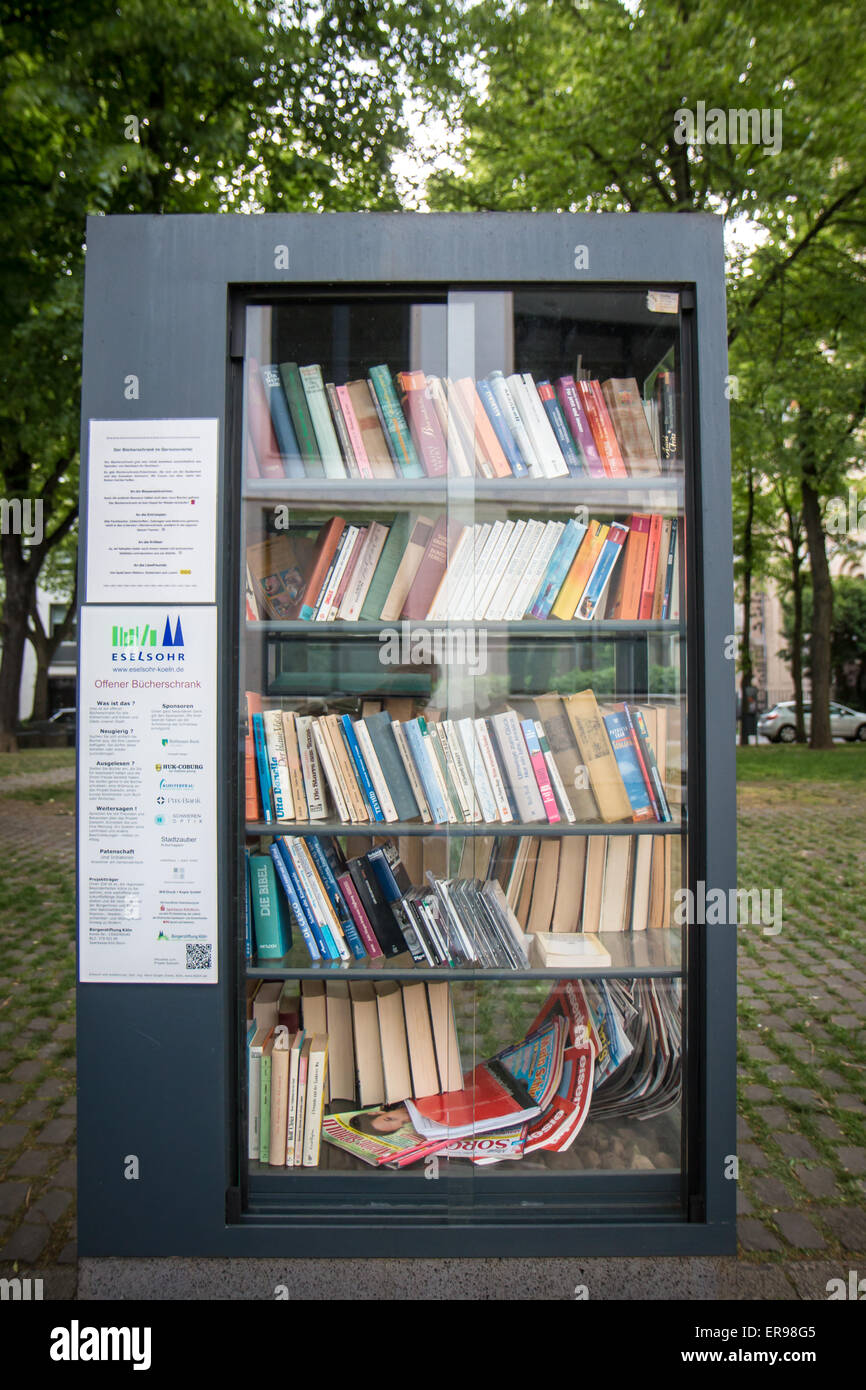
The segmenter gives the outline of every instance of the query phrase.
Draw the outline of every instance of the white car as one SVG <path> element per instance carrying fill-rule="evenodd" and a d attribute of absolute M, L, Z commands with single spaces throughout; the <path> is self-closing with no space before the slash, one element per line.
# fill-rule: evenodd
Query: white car
<path fill-rule="evenodd" d="M 757 732 L 772 741 L 790 743 L 796 740 L 796 706 L 794 701 L 786 701 L 778 704 L 758 718 Z M 849 741 L 866 741 L 866 713 L 859 712 L 831 701 L 830 708 L 830 719 L 831 733 L 834 738 L 843 738 Z M 805 732 L 809 736 L 811 719 L 811 703 L 805 702 L 804 707 Z"/>

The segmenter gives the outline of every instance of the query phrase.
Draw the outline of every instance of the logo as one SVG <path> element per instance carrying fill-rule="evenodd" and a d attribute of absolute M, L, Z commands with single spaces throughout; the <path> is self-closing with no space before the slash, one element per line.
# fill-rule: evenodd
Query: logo
<path fill-rule="evenodd" d="M 159 627 L 149 624 L 126 625 L 118 622 L 112 625 L 112 661 L 116 663 L 133 664 L 178 663 L 184 661 L 184 640 L 180 616 L 172 626 L 171 616 L 167 613 L 160 641 Z"/>

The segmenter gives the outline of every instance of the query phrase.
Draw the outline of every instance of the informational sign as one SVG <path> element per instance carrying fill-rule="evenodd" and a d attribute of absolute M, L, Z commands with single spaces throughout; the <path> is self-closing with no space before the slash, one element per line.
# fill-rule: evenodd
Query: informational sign
<path fill-rule="evenodd" d="M 88 471 L 87 602 L 213 602 L 215 598 L 216 512 L 218 465 L 218 421 L 214 419 L 159 419 L 134 421 L 90 420 Z"/>
<path fill-rule="evenodd" d="M 79 754 L 79 801 L 78 805 L 80 978 L 84 982 L 215 982 L 217 978 L 217 740 L 216 735 L 217 611 L 215 607 L 118 605 L 80 609 Z"/>

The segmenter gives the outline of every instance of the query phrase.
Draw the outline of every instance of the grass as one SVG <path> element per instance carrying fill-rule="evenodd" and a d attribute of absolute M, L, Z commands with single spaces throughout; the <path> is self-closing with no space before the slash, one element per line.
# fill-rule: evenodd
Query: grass
<path fill-rule="evenodd" d="M 773 783 L 784 786 L 794 782 L 818 782 L 830 784 L 856 782 L 866 783 L 866 744 L 837 744 L 832 750 L 814 750 L 802 745 L 760 745 L 737 749 L 736 756 L 738 786 L 758 783 Z"/>
<path fill-rule="evenodd" d="M 70 768 L 75 766 L 75 748 L 45 748 L 21 751 L 14 753 L 0 753 L 0 780 L 21 775 L 51 771 L 62 768 Z"/>

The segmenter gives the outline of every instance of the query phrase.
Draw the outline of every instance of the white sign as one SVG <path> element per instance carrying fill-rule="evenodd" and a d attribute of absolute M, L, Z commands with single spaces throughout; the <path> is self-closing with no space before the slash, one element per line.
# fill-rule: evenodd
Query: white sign
<path fill-rule="evenodd" d="M 79 749 L 79 798 L 78 802 L 80 979 L 84 982 L 217 982 L 217 751 L 216 728 L 217 616 L 216 607 L 118 605 L 82 608 L 80 616 Z"/>
<path fill-rule="evenodd" d="M 89 438 L 87 566 L 87 602 L 213 602 L 215 598 L 216 516 L 218 460 L 218 421 L 214 419 L 162 419 L 133 421 L 91 420 Z"/>

